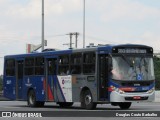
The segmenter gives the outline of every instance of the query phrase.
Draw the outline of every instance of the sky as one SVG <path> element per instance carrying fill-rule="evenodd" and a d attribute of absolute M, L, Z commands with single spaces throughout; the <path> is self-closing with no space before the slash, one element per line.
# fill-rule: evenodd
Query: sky
<path fill-rule="evenodd" d="M 86 46 L 90 43 L 101 44 L 119 44 L 124 43 L 142 44 L 151 46 L 154 48 L 155 52 L 160 51 L 160 29 L 160 0 L 85 0 L 86 6 L 86 28 L 85 32 Z M 37 45 L 41 43 L 41 12 L 42 0 L 0 0 L 0 74 L 4 73 L 3 72 L 3 57 L 6 55 L 17 54 L 21 54 L 26 52 L 26 44 L 28 43 Z M 69 43 L 69 36 L 65 34 L 72 32 L 79 32 L 80 34 L 78 38 L 78 48 L 83 48 L 83 0 L 44 0 L 45 14 L 45 40 L 47 40 L 47 44 L 46 48 L 67 49 L 69 47 L 62 44 Z M 73 43 L 75 39 L 73 36 Z"/>

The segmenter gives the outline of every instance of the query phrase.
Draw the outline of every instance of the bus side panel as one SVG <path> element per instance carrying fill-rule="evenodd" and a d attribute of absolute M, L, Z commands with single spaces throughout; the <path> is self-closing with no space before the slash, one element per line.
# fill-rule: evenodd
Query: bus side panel
<path fill-rule="evenodd" d="M 7 99 L 15 100 L 16 98 L 16 78 L 14 77 L 4 77 L 3 80 L 4 78 L 3 82 L 4 88 L 4 97 L 9 98 Z"/>
<path fill-rule="evenodd" d="M 73 91 L 72 89 L 73 99 L 74 102 L 79 102 L 80 101 L 80 97 L 81 87 L 85 87 L 84 86 L 83 82 L 82 84 L 83 78 L 81 75 L 73 75 L 72 78 L 72 87 Z"/>
<path fill-rule="evenodd" d="M 31 88 L 35 91 L 36 95 L 36 100 L 39 101 L 45 101 L 45 93 L 43 84 L 44 78 L 44 76 L 25 76 L 24 85 L 23 83 L 24 87 L 23 85 L 24 91 L 25 95 L 24 93 L 23 96 L 24 100 L 27 100 L 27 94 L 29 89 Z"/>
<path fill-rule="evenodd" d="M 73 88 L 72 92 L 73 98 L 72 96 L 73 102 L 79 102 L 80 100 L 80 93 L 81 91 L 80 86 L 77 80 L 77 76 L 75 75 L 73 75 L 72 78 L 72 90 Z"/>
<path fill-rule="evenodd" d="M 57 82 L 56 87 L 57 87 L 57 91 L 58 101 L 63 102 L 73 102 L 72 95 L 72 76 L 70 75 L 67 75 L 63 76 L 57 76 L 58 80 L 55 82 Z"/>
<path fill-rule="evenodd" d="M 75 102 L 79 102 L 80 100 L 80 95 L 83 88 L 86 87 L 90 90 L 91 94 L 92 94 L 93 100 L 95 103 L 97 100 L 97 87 L 96 87 L 97 85 L 96 80 L 94 75 L 82 75 L 84 76 L 80 75 L 74 75 L 76 76 L 72 76 L 72 84 L 73 88 L 72 92 L 73 96 L 73 101 Z"/>

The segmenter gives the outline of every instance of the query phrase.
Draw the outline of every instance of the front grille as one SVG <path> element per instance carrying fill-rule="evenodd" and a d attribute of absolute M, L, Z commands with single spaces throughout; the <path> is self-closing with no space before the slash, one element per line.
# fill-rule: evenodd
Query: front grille
<path fill-rule="evenodd" d="M 139 93 L 142 92 L 141 93 L 149 91 L 147 90 L 141 90 L 143 91 L 125 91 L 125 93 L 137 93 L 135 92 Z"/>

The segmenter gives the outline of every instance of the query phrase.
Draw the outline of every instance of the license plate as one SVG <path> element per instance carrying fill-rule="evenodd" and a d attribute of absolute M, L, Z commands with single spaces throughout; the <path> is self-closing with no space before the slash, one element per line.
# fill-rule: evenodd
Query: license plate
<path fill-rule="evenodd" d="M 142 98 L 139 96 L 134 96 L 133 99 L 136 100 L 140 100 Z"/>

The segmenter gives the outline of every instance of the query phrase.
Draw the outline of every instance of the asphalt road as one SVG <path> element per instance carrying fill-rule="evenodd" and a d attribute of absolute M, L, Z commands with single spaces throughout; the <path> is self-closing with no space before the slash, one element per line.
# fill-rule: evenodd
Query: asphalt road
<path fill-rule="evenodd" d="M 132 113 L 138 115 L 143 113 L 144 112 L 156 114 L 158 110 L 158 116 L 160 116 L 160 104 L 159 102 L 149 103 L 133 103 L 130 109 L 128 110 L 122 110 L 117 106 L 111 106 L 110 104 L 104 105 L 106 104 L 102 105 L 99 104 L 95 110 L 89 110 L 81 109 L 79 103 L 74 103 L 74 105 L 72 107 L 68 108 L 61 108 L 55 103 L 51 102 L 47 102 L 43 108 L 32 108 L 28 107 L 26 102 L 20 101 L 0 101 L 0 114 L 2 114 L 2 112 L 16 112 L 21 113 L 21 114 L 26 112 L 37 113 L 37 112 L 40 113 L 42 112 L 49 113 L 50 116 L 54 116 L 54 119 L 58 120 L 70 120 L 74 119 L 75 116 L 76 118 L 76 120 L 81 120 L 81 119 L 85 120 L 85 119 L 89 120 L 92 119 L 102 120 L 106 120 L 106 117 L 103 117 L 107 114 L 112 116 L 107 117 L 107 119 L 114 120 L 123 120 L 127 119 L 128 120 L 132 119 L 135 120 L 135 118 L 133 118 Z M 159 117 L 155 117 L 149 116 L 150 117 L 142 116 L 133 116 L 135 117 L 139 120 L 140 119 L 146 119 L 158 120 L 160 119 Z M 27 119 L 38 120 L 42 120 L 45 118 L 23 118 L 23 120 Z M 127 118 L 125 118 L 122 116 L 120 116 L 125 114 L 128 115 L 128 114 L 131 115 Z M 47 119 L 51 119 L 53 120 L 53 118 L 52 118 L 48 116 Z M 17 120 L 22 118 L 11 118 Z M 91 115 L 89 117 L 89 119 L 87 115 Z M 5 118 L 0 118 L 0 119 L 4 119 Z M 94 116 L 98 115 L 97 116 L 97 117 Z M 7 118 L 6 118 L 7 120 L 9 119 Z M 91 116 L 93 115 L 94 117 Z M 117 117 L 116 115 L 117 113 Z"/>
<path fill-rule="evenodd" d="M 92 110 L 87 110 L 83 109 L 80 107 L 80 103 L 74 103 L 74 105 L 72 107 L 68 108 L 60 108 L 56 103 L 52 102 L 46 102 L 44 107 L 40 108 L 31 108 L 27 106 L 27 102 L 23 101 L 0 101 L 0 111 L 90 111 Z M 142 102 L 138 103 L 132 103 L 132 104 L 131 108 L 126 111 L 160 111 L 160 102 L 156 102 L 150 103 L 151 102 L 145 103 Z M 98 104 L 96 109 L 91 111 L 116 111 L 114 110 L 119 111 L 125 111 L 127 110 L 122 110 L 117 106 L 112 106 L 109 104 Z"/>

